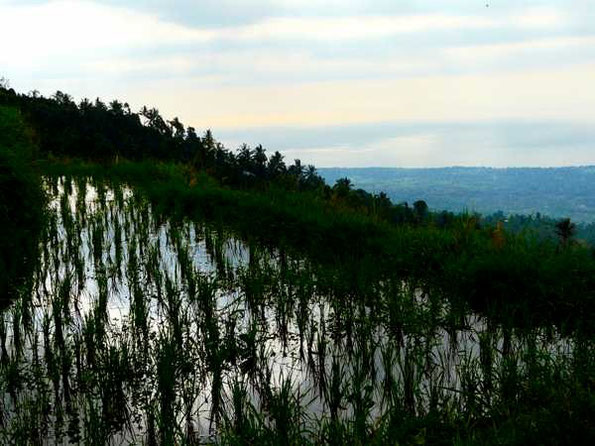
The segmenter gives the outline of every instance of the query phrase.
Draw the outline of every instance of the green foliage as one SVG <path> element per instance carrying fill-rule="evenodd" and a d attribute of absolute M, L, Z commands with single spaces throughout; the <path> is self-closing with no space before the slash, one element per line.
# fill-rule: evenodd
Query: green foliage
<path fill-rule="evenodd" d="M 311 258 L 331 264 L 348 259 L 357 259 L 360 264 L 368 264 L 369 274 L 375 277 L 389 277 L 395 275 L 414 277 L 428 285 L 442 289 L 446 295 L 472 302 L 478 310 L 498 314 L 502 305 L 512 305 L 515 309 L 511 319 L 535 323 L 549 321 L 561 325 L 587 322 L 592 331 L 592 318 L 584 317 L 595 313 L 595 259 L 587 247 L 575 244 L 561 251 L 556 242 L 541 241 L 529 235 L 502 232 L 499 239 L 491 226 L 480 226 L 478 217 L 471 215 L 450 216 L 446 223 L 440 224 L 441 214 L 426 215 L 426 222 L 420 226 L 413 217 L 411 224 L 392 224 L 348 206 L 338 205 L 315 192 L 290 192 L 283 188 L 270 187 L 263 191 L 244 191 L 223 187 L 206 174 L 197 173 L 183 164 L 121 162 L 110 167 L 93 164 L 73 162 L 46 164 L 44 171 L 53 175 L 72 174 L 109 178 L 130 183 L 149 198 L 159 212 L 209 220 L 233 229 L 244 236 L 272 245 L 307 254 Z"/>
<path fill-rule="evenodd" d="M 49 99 L 36 93 L 21 95 L 0 85 L 0 104 L 19 108 L 35 131 L 35 138 L 42 156 L 76 157 L 103 162 L 116 161 L 122 157 L 132 160 L 158 159 L 164 161 L 182 162 L 197 169 L 206 171 L 223 183 L 238 187 L 263 188 L 271 181 L 288 189 L 311 190 L 322 188 L 324 184 L 313 166 L 303 166 L 299 160 L 295 160 L 294 164 L 287 166 L 279 152 L 275 152 L 269 159 L 264 148 L 260 145 L 253 149 L 245 144 L 235 154 L 215 140 L 209 129 L 200 138 L 193 127 L 186 128 L 177 117 L 169 121 L 163 118 L 157 109 L 144 106 L 138 113 L 131 111 L 129 105 L 115 100 L 107 105 L 97 98 L 94 102 L 84 99 L 77 105 L 68 94 L 58 91 Z"/>
<path fill-rule="evenodd" d="M 557 225 L 568 219 L 555 219 L 538 213 L 533 215 L 506 215 L 502 212 L 498 212 L 493 214 L 484 216 L 481 219 L 482 224 L 494 226 L 500 223 L 507 232 L 516 233 L 523 233 L 529 236 L 533 236 L 540 240 L 558 241 L 562 241 L 561 236 L 569 235 L 571 241 L 584 245 L 595 246 L 595 223 L 576 223 L 570 220 L 565 223 L 569 225 L 561 235 Z"/>
<path fill-rule="evenodd" d="M 35 260 L 37 245 L 37 234 L 41 227 L 44 202 L 39 181 L 29 165 L 33 150 L 28 132 L 17 110 L 0 106 L 0 297 L 0 301 L 4 302 L 8 294 L 12 294 L 16 286 L 20 283 Z"/>

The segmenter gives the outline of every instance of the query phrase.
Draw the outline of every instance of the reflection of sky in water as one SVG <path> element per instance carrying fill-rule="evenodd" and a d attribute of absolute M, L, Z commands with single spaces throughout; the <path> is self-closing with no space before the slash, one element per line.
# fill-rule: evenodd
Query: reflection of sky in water
<path fill-rule="evenodd" d="M 286 380 L 312 417 L 328 416 L 327 392 L 332 375 L 333 361 L 339 361 L 341 379 L 352 386 L 358 372 L 373 384 L 369 395 L 374 403 L 370 411 L 371 418 L 380 415 L 388 402 L 383 398 L 383 385 L 387 380 L 387 369 L 402 390 L 406 382 L 415 387 L 415 403 L 419 410 L 427 406 L 431 394 L 438 389 L 456 399 L 467 373 L 483 373 L 477 366 L 481 353 L 481 337 L 497 351 L 495 361 L 501 360 L 504 351 L 521 352 L 526 346 L 527 339 L 512 334 L 507 342 L 501 331 L 488 326 L 484 318 L 470 314 L 452 330 L 447 323 L 448 303 L 436 308 L 429 296 L 403 282 L 377 284 L 375 298 L 381 306 L 375 308 L 325 295 L 319 291 L 316 275 L 305 261 L 293 259 L 280 260 L 281 252 L 251 247 L 221 231 L 185 220 L 180 223 L 158 220 L 147 203 L 134 197 L 130 188 L 123 187 L 119 196 L 109 189 L 105 191 L 104 205 L 95 186 L 87 183 L 85 199 L 80 201 L 77 188 L 63 201 L 64 182 L 60 181 L 49 206 L 57 218 L 57 238 L 48 244 L 37 288 L 35 326 L 41 338 L 44 317 L 53 318 L 52 308 L 67 276 L 72 282 L 68 310 L 70 319 L 63 324 L 67 338 L 83 331 L 84 326 L 98 309 L 101 293 L 106 294 L 107 344 L 116 346 L 134 342 L 132 312 L 135 289 L 146 304 L 149 329 L 157 339 L 171 333 L 176 322 L 182 324 L 187 341 L 196 350 L 187 352 L 194 363 L 197 382 L 193 403 L 193 423 L 200 434 L 210 436 L 213 383 L 205 343 L 213 329 L 218 337 L 217 348 L 222 349 L 232 342 L 239 353 L 235 365 L 226 360 L 221 365 L 223 399 L 231 398 L 231 386 L 237 378 L 248 384 L 250 399 L 258 408 L 262 398 L 259 387 L 264 380 L 271 389 L 279 389 Z M 66 203 L 76 228 L 80 230 L 80 244 L 74 248 L 84 263 L 84 281 L 79 287 L 73 259 L 68 250 L 67 230 L 61 218 L 61 203 Z M 572 349 L 571 343 L 540 331 L 534 339 L 537 349 L 560 355 L 569 355 Z M 397 316 L 410 311 L 418 323 L 397 327 L 384 315 L 380 318 L 375 312 L 394 299 L 398 302 Z M 188 278 L 183 266 L 184 252 L 188 255 L 196 287 L 214 287 L 209 304 L 204 295 L 190 295 Z M 101 259 L 94 258 L 94 233 L 98 221 L 103 249 Z M 121 263 L 118 267 L 115 238 L 118 226 L 122 233 Z M 133 432 L 115 436 L 113 440 L 138 437 L 143 428 L 134 428 Z M 204 310 L 209 307 L 217 327 L 207 328 Z M 237 365 L 252 359 L 256 361 L 255 370 L 245 372 Z M 255 329 L 254 351 L 250 352 L 246 338 Z M 354 408 L 346 402 L 341 412 L 343 417 L 350 417 Z M 131 254 L 137 259 L 136 277 L 130 269 Z M 8 312 L 5 316 L 10 339 L 14 339 Z M 260 293 L 258 286 L 268 281 L 273 282 Z M 155 274 L 161 275 L 161 285 L 157 288 Z M 181 410 L 177 415 L 181 423 L 184 419 Z M 106 279 L 101 284 L 102 268 Z"/>

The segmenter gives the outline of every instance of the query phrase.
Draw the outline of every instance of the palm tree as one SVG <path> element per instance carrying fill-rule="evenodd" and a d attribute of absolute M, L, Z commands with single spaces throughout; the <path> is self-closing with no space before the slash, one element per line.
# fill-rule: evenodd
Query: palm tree
<path fill-rule="evenodd" d="M 304 167 L 302 164 L 300 159 L 295 159 L 293 165 L 292 165 L 288 168 L 288 172 L 289 174 L 294 176 L 299 180 L 302 176 L 303 175 Z"/>
<path fill-rule="evenodd" d="M 254 174 L 259 178 L 264 178 L 266 173 L 266 167 L 268 159 L 266 154 L 266 150 L 260 145 L 254 149 L 253 154 Z"/>
<path fill-rule="evenodd" d="M 253 157 L 254 153 L 252 149 L 245 143 L 238 149 L 236 158 L 239 166 L 242 171 L 247 173 L 248 172 L 252 173 Z"/>
<path fill-rule="evenodd" d="M 284 162 L 283 157 L 280 152 L 276 151 L 269 159 L 268 164 L 268 168 L 269 174 L 272 178 L 276 178 L 278 176 L 286 172 L 286 166 Z"/>
<path fill-rule="evenodd" d="M 186 133 L 184 125 L 178 120 L 180 119 L 176 117 L 172 120 L 167 122 L 170 126 L 174 138 L 181 140 L 185 137 Z"/>
<path fill-rule="evenodd" d="M 337 179 L 335 185 L 333 186 L 333 190 L 336 196 L 340 198 L 344 198 L 348 196 L 351 191 L 352 187 L 352 183 L 350 179 L 345 177 L 346 178 L 341 178 Z"/>
<path fill-rule="evenodd" d="M 116 115 L 122 115 L 124 112 L 123 104 L 119 101 L 118 100 L 114 100 L 110 102 L 109 107 L 110 112 Z"/>

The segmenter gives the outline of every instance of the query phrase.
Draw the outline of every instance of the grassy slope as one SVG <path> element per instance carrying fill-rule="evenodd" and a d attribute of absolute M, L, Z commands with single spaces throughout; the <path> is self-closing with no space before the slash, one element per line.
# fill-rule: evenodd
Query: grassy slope
<path fill-rule="evenodd" d="M 0 106 L 0 301 L 13 292 L 12 288 L 20 283 L 22 278 L 26 276 L 36 255 L 35 253 L 37 236 L 41 223 L 44 203 L 39 181 L 30 166 L 30 158 L 34 150 L 26 128 L 17 110 Z"/>
<path fill-rule="evenodd" d="M 595 258 L 589 249 L 578 246 L 562 250 L 552 243 L 534 241 L 527 237 L 507 235 L 502 243 L 495 243 L 491 231 L 474 229 L 473 219 L 463 219 L 454 227 L 447 230 L 429 227 L 393 226 L 350 211 L 332 206 L 313 195 L 272 189 L 260 192 L 225 189 L 205 175 L 197 174 L 180 165 L 153 163 L 121 163 L 109 166 L 91 164 L 54 162 L 44 164 L 44 172 L 52 174 L 100 175 L 129 182 L 147 195 L 159 209 L 182 216 L 197 216 L 228 225 L 246 237 L 257 237 L 262 241 L 297 249 L 326 262 L 337 262 L 352 259 L 354 267 L 345 272 L 347 285 L 353 286 L 369 277 L 385 274 L 397 274 L 418 279 L 424 285 L 445 291 L 449 297 L 462 297 L 476 308 L 520 323 L 532 323 L 545 320 L 579 325 L 591 332 L 595 298 Z"/>

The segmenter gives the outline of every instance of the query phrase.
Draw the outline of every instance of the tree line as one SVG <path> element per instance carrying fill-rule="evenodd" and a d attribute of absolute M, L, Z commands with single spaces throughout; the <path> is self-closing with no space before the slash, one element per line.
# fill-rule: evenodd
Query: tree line
<path fill-rule="evenodd" d="M 305 191 L 313 193 L 341 208 L 354 210 L 394 224 L 432 224 L 439 227 L 447 227 L 462 219 L 473 220 L 476 225 L 496 226 L 499 220 L 505 222 L 504 228 L 516 232 L 528 229 L 546 239 L 557 235 L 563 244 L 574 237 L 577 228 L 580 236 L 590 241 L 595 240 L 592 227 L 575 227 L 573 223 L 549 219 L 545 217 L 508 216 L 498 213 L 483 218 L 478 215 L 455 215 L 452 211 L 430 212 L 425 201 L 419 200 L 410 205 L 406 202 L 395 204 L 384 192 L 372 193 L 354 187 L 349 178 L 338 178 L 333 186 L 327 185 L 313 165 L 305 165 L 297 158 L 290 164 L 286 163 L 283 155 L 278 151 L 269 154 L 261 144 L 253 148 L 244 143 L 235 151 L 228 150 L 208 129 L 200 135 L 194 127 L 185 125 L 176 117 L 170 120 L 164 118 L 156 108 L 144 106 L 137 112 L 133 111 L 128 103 L 116 100 L 106 103 L 97 97 L 94 101 L 84 98 L 77 104 L 69 94 L 59 91 L 50 97 L 45 97 L 36 91 L 25 94 L 16 93 L 3 78 L 0 83 L 0 104 L 19 108 L 33 130 L 33 137 L 42 156 L 70 157 L 103 162 L 112 162 L 122 158 L 135 161 L 147 159 L 183 163 L 199 171 L 204 171 L 224 185 L 242 188 L 259 188 L 276 187 L 291 191 Z"/>
<path fill-rule="evenodd" d="M 532 215 L 516 214 L 508 215 L 501 211 L 488 215 L 481 218 L 482 223 L 487 226 L 493 226 L 501 222 L 504 229 L 513 233 L 529 233 L 541 240 L 558 240 L 563 247 L 573 243 L 586 243 L 595 247 L 595 223 L 573 223 L 570 218 L 556 219 L 537 213 Z"/>
<path fill-rule="evenodd" d="M 45 97 L 35 90 L 27 94 L 19 94 L 9 87 L 7 81 L 0 84 L 0 104 L 17 107 L 21 111 L 34 131 L 34 139 L 42 156 L 71 157 L 103 162 L 112 162 L 122 158 L 135 161 L 148 159 L 184 163 L 197 170 L 206 172 L 224 185 L 246 188 L 278 187 L 294 191 L 309 191 L 320 195 L 337 206 L 352 209 L 395 223 L 412 223 L 419 224 L 431 220 L 442 226 L 454 220 L 454 214 L 449 212 L 432 214 L 422 199 L 410 206 L 406 203 L 393 204 L 385 193 L 372 194 L 361 189 L 355 189 L 348 178 L 340 178 L 332 187 L 326 184 L 313 165 L 304 165 L 298 158 L 288 165 L 280 152 L 276 151 L 269 155 L 261 144 L 253 148 L 244 143 L 235 151 L 231 151 L 214 138 L 210 129 L 200 135 L 194 127 L 185 125 L 176 117 L 170 120 L 165 119 L 156 108 L 144 106 L 137 112 L 133 111 L 128 103 L 116 100 L 106 103 L 100 99 L 90 100 L 86 98 L 77 103 L 69 94 L 59 91 L 50 97 Z"/>

